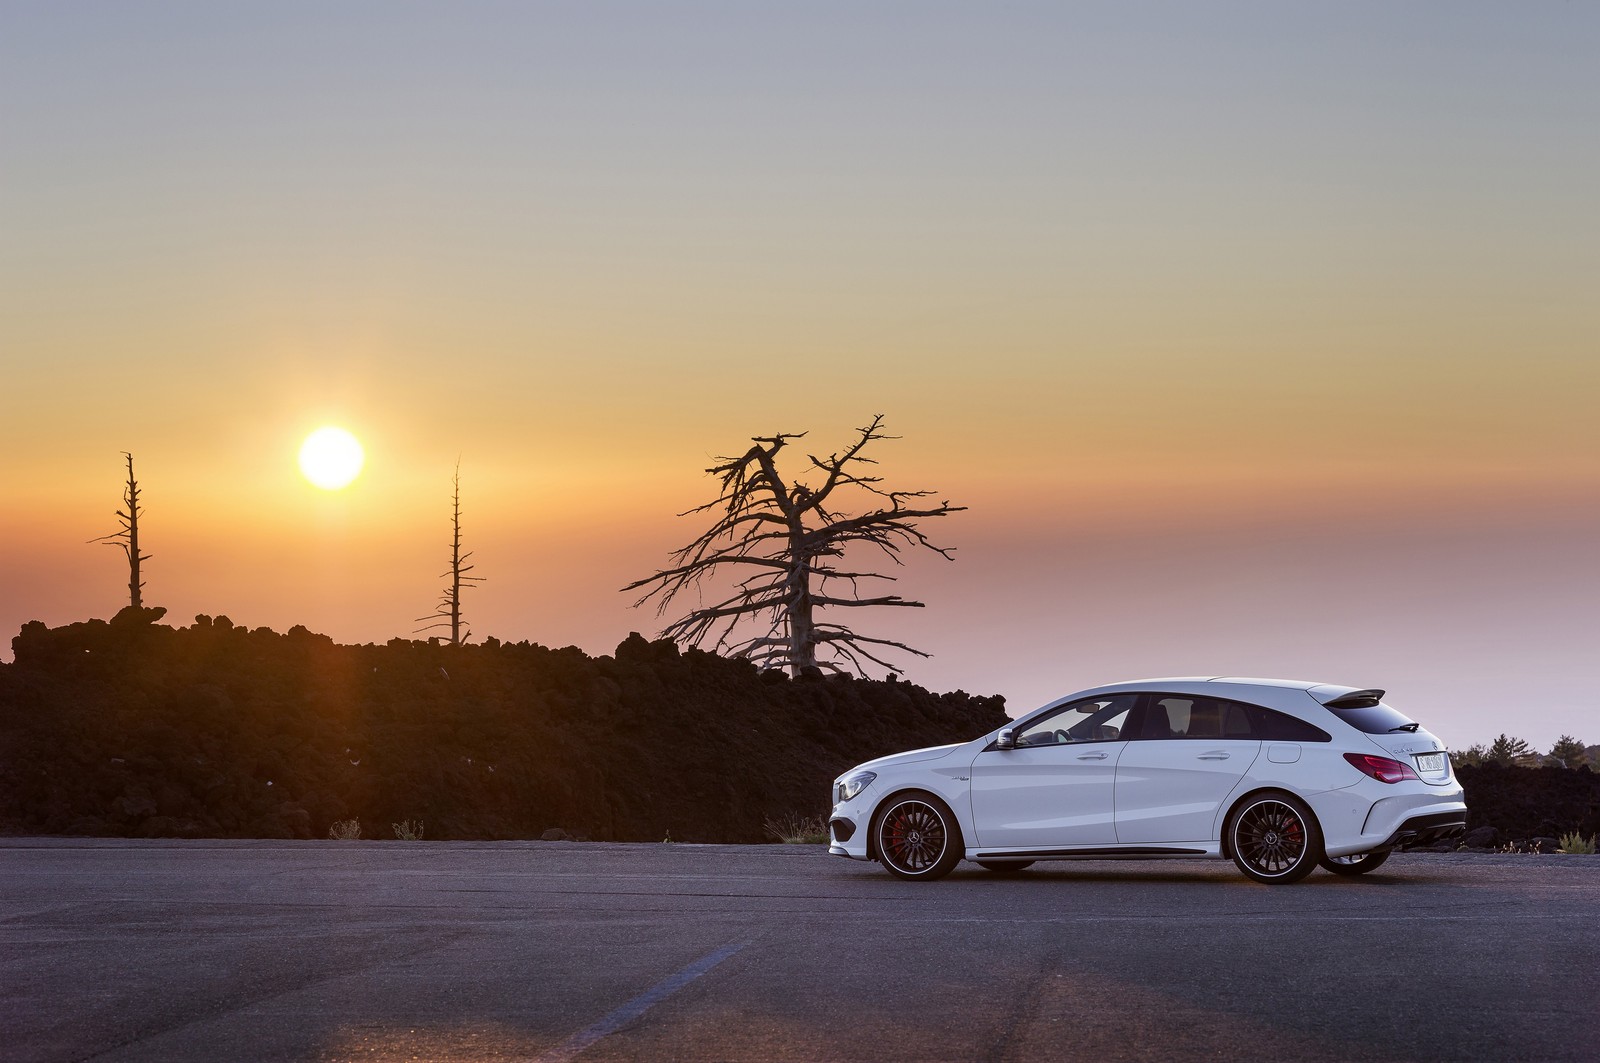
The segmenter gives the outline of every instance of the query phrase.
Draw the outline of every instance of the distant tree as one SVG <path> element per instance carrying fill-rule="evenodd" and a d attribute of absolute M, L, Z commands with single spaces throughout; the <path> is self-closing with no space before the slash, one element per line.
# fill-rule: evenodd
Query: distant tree
<path fill-rule="evenodd" d="M 1486 755 L 1487 760 L 1507 766 L 1514 764 L 1520 759 L 1533 755 L 1534 751 L 1528 742 L 1520 738 L 1509 737 L 1502 732 L 1490 745 Z"/>
<path fill-rule="evenodd" d="M 720 479 L 719 497 L 679 515 L 716 514 L 712 527 L 672 555 L 673 566 L 627 585 L 623 591 L 645 590 L 636 607 L 655 597 L 659 616 L 687 589 L 701 590 L 706 577 L 727 575 L 734 579 L 731 593 L 668 624 L 661 635 L 687 645 L 713 644 L 714 648 L 768 667 L 786 667 L 795 675 L 818 668 L 864 675 L 866 662 L 892 669 L 878 654 L 894 649 L 925 657 L 929 655 L 899 642 L 860 635 L 844 624 L 820 621 L 818 610 L 881 606 L 922 608 L 924 603 L 889 594 L 861 596 L 861 581 L 894 581 L 888 574 L 843 566 L 845 552 L 858 545 L 876 548 L 897 565 L 904 547 L 921 547 L 950 559 L 953 551 L 933 545 L 917 524 L 967 508 L 924 501 L 933 491 L 889 491 L 865 467 L 877 464 L 862 451 L 885 436 L 878 414 L 846 449 L 824 459 L 808 454 L 805 470 L 818 478 L 810 484 L 787 480 L 776 464 L 780 450 L 806 433 L 752 437 L 753 446 L 738 457 L 719 457 L 707 473 Z M 836 495 L 848 491 L 869 505 L 862 512 L 846 513 Z"/>
<path fill-rule="evenodd" d="M 124 508 L 116 513 L 121 523 L 121 530 L 88 541 L 116 546 L 123 550 L 128 561 L 130 572 L 129 584 L 130 606 L 135 609 L 142 609 L 142 590 L 144 586 L 141 575 L 141 563 L 151 559 L 151 555 L 142 554 L 139 537 L 139 519 L 143 511 L 139 500 L 140 490 L 134 475 L 133 460 L 131 452 L 122 452 L 126 460 L 127 474 L 123 500 Z"/>
<path fill-rule="evenodd" d="M 463 633 L 463 624 L 461 595 L 471 582 L 483 582 L 485 578 L 466 575 L 476 566 L 464 564 L 473 553 L 462 553 L 460 514 L 459 465 L 458 460 L 453 481 L 452 510 L 452 539 L 450 568 L 441 575 L 449 581 L 443 593 L 436 613 L 417 619 L 417 621 L 436 621 L 416 630 L 419 632 L 448 627 L 450 634 L 449 640 L 452 645 L 460 645 L 470 638 L 470 631 Z"/>
<path fill-rule="evenodd" d="M 1462 750 L 1454 750 L 1449 753 L 1453 766 L 1457 767 L 1468 766 L 1476 767 L 1482 765 L 1488 757 L 1488 750 L 1486 746 L 1480 743 Z"/>
<path fill-rule="evenodd" d="M 1562 735 L 1553 746 L 1548 755 L 1559 762 L 1563 768 L 1575 768 L 1589 761 L 1589 756 L 1587 748 L 1581 741 L 1570 735 Z"/>

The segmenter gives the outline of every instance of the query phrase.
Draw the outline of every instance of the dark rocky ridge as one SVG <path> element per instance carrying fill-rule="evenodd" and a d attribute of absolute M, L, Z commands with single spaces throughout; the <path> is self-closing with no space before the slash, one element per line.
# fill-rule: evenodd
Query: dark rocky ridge
<path fill-rule="evenodd" d="M 966 740 L 1005 722 L 1002 698 L 930 693 L 914 684 L 821 677 L 792 680 L 731 660 L 631 635 L 610 658 L 528 644 L 445 646 L 396 639 L 383 646 L 342 646 L 298 626 L 285 635 L 201 617 L 187 629 L 156 625 L 160 610 L 124 611 L 110 622 L 91 621 L 54 629 L 30 622 L 13 641 L 16 663 L 0 666 L 0 829 L 7 832 L 162 837 L 325 837 L 333 821 L 359 816 L 367 837 L 389 837 L 392 822 L 421 819 L 429 839 L 537 838 L 552 826 L 595 840 L 761 842 L 768 818 L 826 813 L 830 779 L 859 761 L 902 749 Z"/>
<path fill-rule="evenodd" d="M 1530 768 L 1503 766 L 1492 762 L 1477 766 L 1461 765 L 1455 770 L 1467 793 L 1469 839 L 1490 848 L 1540 838 L 1554 839 L 1572 831 L 1589 838 L 1600 836 L 1600 777 L 1585 765 L 1575 769 L 1551 767 Z"/>
<path fill-rule="evenodd" d="M 299 626 L 285 635 L 201 617 L 188 629 L 156 626 L 161 610 L 125 611 L 111 622 L 93 621 L 52 629 L 30 622 L 13 641 L 15 664 L 0 666 L 0 832 L 163 837 L 324 837 L 333 821 L 360 817 L 367 837 L 388 837 L 395 821 L 422 819 L 429 838 L 537 838 L 552 827 L 595 840 L 766 842 L 766 820 L 825 812 L 830 778 L 854 763 L 889 752 L 968 739 L 1005 722 L 1001 698 L 932 693 L 911 684 L 833 678 L 792 681 L 738 662 L 630 635 L 610 658 L 525 644 L 452 647 L 396 639 L 384 646 L 340 646 Z M 1574 831 L 1600 836 L 1600 774 L 1582 770 L 1488 766 L 1460 766 L 1474 842 L 1492 847 Z"/>

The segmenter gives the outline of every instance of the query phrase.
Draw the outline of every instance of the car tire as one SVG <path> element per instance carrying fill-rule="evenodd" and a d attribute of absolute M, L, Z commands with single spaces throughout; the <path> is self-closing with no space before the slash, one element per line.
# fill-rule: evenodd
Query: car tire
<path fill-rule="evenodd" d="M 949 807 L 933 794 L 923 791 L 907 791 L 893 796 L 881 806 L 873 821 L 873 840 L 877 858 L 887 871 L 899 878 L 911 880 L 933 880 L 947 875 L 964 856 L 964 846 L 959 827 Z"/>
<path fill-rule="evenodd" d="M 1034 860 L 977 860 L 979 866 L 989 871 L 1000 874 L 1011 874 L 1019 872 L 1033 865 Z"/>
<path fill-rule="evenodd" d="M 1323 857 L 1322 836 L 1314 815 L 1304 803 L 1286 792 L 1270 791 L 1252 795 L 1233 810 L 1227 821 L 1226 836 L 1230 852 L 1236 864 L 1245 875 L 1259 882 L 1271 884 L 1286 884 L 1299 881 L 1314 871 Z"/>
<path fill-rule="evenodd" d="M 1319 863 L 1325 870 L 1339 875 L 1351 877 L 1362 875 L 1375 870 L 1385 862 L 1391 853 L 1387 851 L 1357 854 L 1341 857 L 1323 857 Z"/>

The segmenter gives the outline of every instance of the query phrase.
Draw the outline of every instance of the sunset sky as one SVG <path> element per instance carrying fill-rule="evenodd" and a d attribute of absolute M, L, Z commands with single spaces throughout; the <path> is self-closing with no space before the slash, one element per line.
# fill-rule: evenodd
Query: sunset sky
<path fill-rule="evenodd" d="M 1454 747 L 1517 733 L 1544 749 L 1562 732 L 1600 743 L 1600 8 L 1586 4 L 935 4 L 133 3 L 0 3 L 0 659 L 21 623 L 108 617 L 127 600 L 121 552 L 86 541 L 115 530 L 126 449 L 144 487 L 147 603 L 281 630 L 300 623 L 347 643 L 409 637 L 436 605 L 448 556 L 450 477 L 460 456 L 464 537 L 485 582 L 465 598 L 473 634 L 602 652 L 662 622 L 619 592 L 701 529 L 676 513 L 712 497 L 703 468 L 758 435 L 809 430 L 808 450 L 837 450 L 877 412 L 900 439 L 877 448 L 885 477 L 970 508 L 927 528 L 957 559 L 917 558 L 897 589 L 928 609 L 854 613 L 860 629 L 932 651 L 904 674 L 929 688 L 1004 693 L 1014 714 L 1085 685 L 1153 675 L 1258 674 L 1380 687 Z M 295 463 L 307 433 L 331 423 L 361 439 L 367 464 L 348 489 L 313 488 Z"/>

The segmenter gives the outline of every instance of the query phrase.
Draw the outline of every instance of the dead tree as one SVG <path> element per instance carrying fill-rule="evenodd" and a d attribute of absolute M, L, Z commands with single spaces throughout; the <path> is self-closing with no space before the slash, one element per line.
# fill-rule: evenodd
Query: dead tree
<path fill-rule="evenodd" d="M 122 452 L 126 458 L 127 478 L 124 494 L 124 509 L 116 512 L 121 524 L 121 530 L 88 541 L 92 543 L 103 543 L 119 547 L 123 550 L 128 561 L 130 572 L 129 585 L 130 605 L 136 609 L 142 608 L 142 590 L 145 585 L 141 577 L 141 563 L 151 559 L 150 555 L 142 554 L 139 539 L 139 519 L 143 511 L 139 501 L 140 491 L 133 471 L 133 459 L 130 452 Z"/>
<path fill-rule="evenodd" d="M 416 630 L 419 632 L 448 627 L 450 632 L 450 645 L 461 645 L 471 636 L 470 630 L 463 634 L 461 593 L 473 582 L 483 582 L 485 578 L 466 575 L 476 566 L 464 564 L 472 552 L 462 553 L 460 516 L 459 465 L 458 460 L 453 481 L 452 512 L 452 524 L 453 530 L 450 569 L 441 575 L 449 581 L 443 593 L 436 613 L 417 619 L 417 621 L 436 621 Z"/>
<path fill-rule="evenodd" d="M 845 564 L 845 554 L 854 546 L 874 547 L 899 566 L 903 547 L 922 547 L 951 560 L 953 551 L 933 545 L 916 523 L 967 508 L 924 501 L 933 491 L 887 491 L 867 468 L 877 463 L 862 451 L 876 440 L 899 438 L 885 435 L 878 414 L 849 447 L 824 459 L 808 454 L 806 472 L 815 476 L 816 486 L 785 480 L 775 462 L 781 449 L 806 433 L 753 437 L 753 446 L 740 457 L 722 457 L 706 472 L 721 479 L 718 498 L 679 515 L 717 514 L 709 530 L 670 556 L 674 565 L 624 587 L 623 591 L 644 591 L 635 606 L 656 598 L 658 615 L 663 615 L 681 593 L 692 588 L 705 600 L 703 584 L 714 574 L 732 578 L 731 593 L 666 625 L 661 635 L 687 645 L 709 644 L 717 651 L 748 658 L 762 667 L 787 667 L 795 675 L 820 668 L 864 675 L 866 662 L 893 669 L 879 654 L 891 649 L 930 656 L 900 642 L 858 634 L 845 624 L 819 620 L 818 610 L 881 606 L 922 608 L 925 604 L 892 594 L 861 594 L 863 581 L 894 581 L 895 577 Z M 874 507 L 853 516 L 842 509 L 835 494 L 852 491 Z"/>

